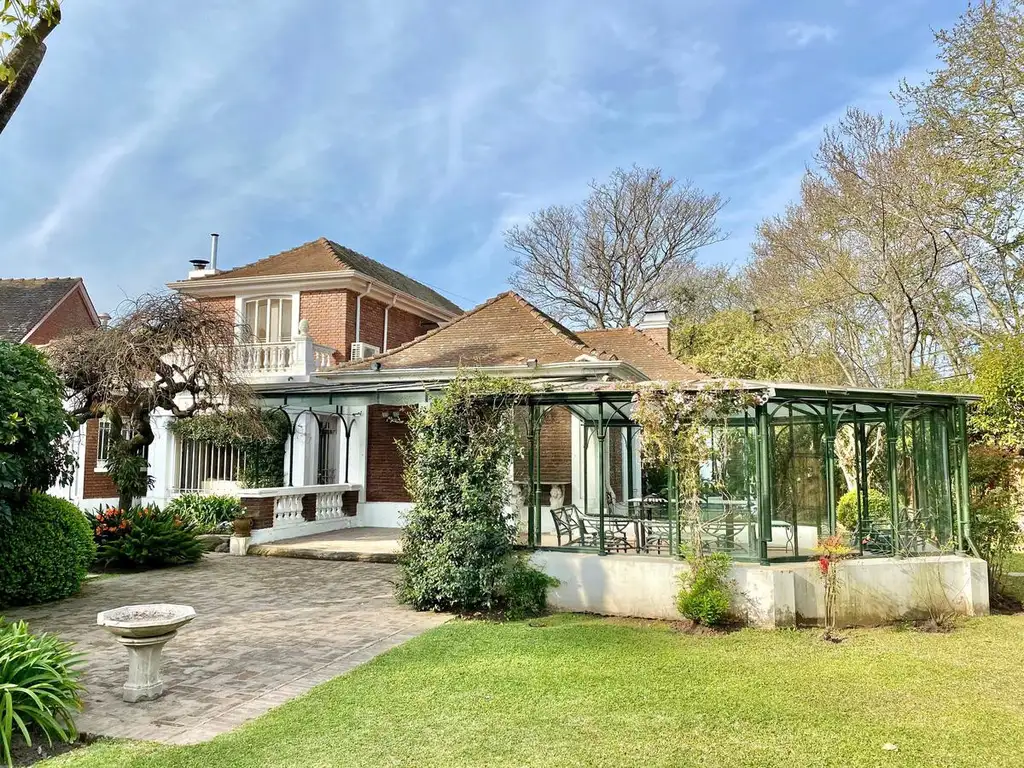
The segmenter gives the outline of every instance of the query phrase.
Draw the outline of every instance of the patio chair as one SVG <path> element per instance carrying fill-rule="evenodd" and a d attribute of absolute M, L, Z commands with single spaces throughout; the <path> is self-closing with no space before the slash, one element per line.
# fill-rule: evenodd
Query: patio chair
<path fill-rule="evenodd" d="M 595 517 L 585 517 L 574 503 L 558 508 L 554 508 L 550 510 L 556 531 L 558 546 L 598 547 L 600 544 L 599 519 Z M 606 550 L 626 551 L 632 548 L 627 531 L 634 521 L 623 518 L 605 518 L 605 546 Z"/>

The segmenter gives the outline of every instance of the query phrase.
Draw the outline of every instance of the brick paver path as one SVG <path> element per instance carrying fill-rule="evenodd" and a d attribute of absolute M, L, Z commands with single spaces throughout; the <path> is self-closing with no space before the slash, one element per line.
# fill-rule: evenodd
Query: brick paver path
<path fill-rule="evenodd" d="M 7 619 L 26 619 L 34 630 L 54 631 L 86 653 L 85 708 L 77 723 L 84 733 L 177 743 L 202 741 L 229 730 L 445 621 L 445 616 L 413 612 L 397 605 L 393 597 L 394 565 L 208 555 L 197 565 L 101 579 L 87 584 L 79 597 L 46 605 L 9 611 Z M 198 615 L 164 648 L 162 670 L 166 693 L 158 701 L 127 704 L 121 700 L 121 688 L 127 676 L 127 652 L 110 634 L 95 625 L 98 611 L 147 601 L 192 604 Z"/>

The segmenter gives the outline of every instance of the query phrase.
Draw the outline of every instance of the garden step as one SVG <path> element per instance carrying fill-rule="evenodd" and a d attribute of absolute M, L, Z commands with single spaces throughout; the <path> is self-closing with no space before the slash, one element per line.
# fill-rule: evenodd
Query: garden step
<path fill-rule="evenodd" d="M 284 546 L 272 544 L 258 544 L 249 546 L 247 553 L 251 555 L 332 561 L 365 562 L 380 563 L 397 563 L 399 554 L 392 552 L 378 552 L 350 551 L 309 547 L 300 548 L 292 546 Z"/>

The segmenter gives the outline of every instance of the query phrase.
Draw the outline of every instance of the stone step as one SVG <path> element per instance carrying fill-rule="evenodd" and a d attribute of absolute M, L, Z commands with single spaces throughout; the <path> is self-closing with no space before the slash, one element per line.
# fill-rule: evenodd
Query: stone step
<path fill-rule="evenodd" d="M 300 547 L 269 544 L 255 544 L 248 547 L 247 555 L 333 561 L 387 563 L 398 563 L 398 554 L 394 552 L 374 552 L 343 550 L 334 548 Z"/>

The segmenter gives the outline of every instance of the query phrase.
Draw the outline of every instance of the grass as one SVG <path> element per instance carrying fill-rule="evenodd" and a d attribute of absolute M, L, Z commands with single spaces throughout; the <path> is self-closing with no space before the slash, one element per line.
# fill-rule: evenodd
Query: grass
<path fill-rule="evenodd" d="M 104 741 L 40 764 L 48 768 L 240 768 L 244 766 L 576 766 L 1020 766 L 1024 749 L 1024 615 L 968 620 L 952 634 L 930 634 L 894 629 L 850 631 L 842 644 L 825 643 L 814 631 L 743 631 L 717 636 L 682 635 L 668 626 L 560 614 L 540 621 L 505 624 L 454 621 L 408 643 L 229 734 L 203 744 L 181 747 Z"/>
<path fill-rule="evenodd" d="M 1009 572 L 1024 573 L 1024 552 L 1014 552 L 1008 555 L 1004 571 Z"/>

